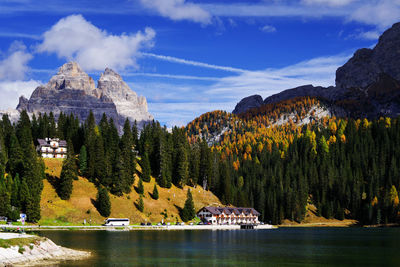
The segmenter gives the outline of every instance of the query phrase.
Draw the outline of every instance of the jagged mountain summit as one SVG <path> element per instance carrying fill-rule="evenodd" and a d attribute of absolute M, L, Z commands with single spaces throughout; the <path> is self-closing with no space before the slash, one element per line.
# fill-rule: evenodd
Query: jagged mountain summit
<path fill-rule="evenodd" d="M 373 49 L 363 48 L 356 51 L 351 59 L 336 71 L 336 86 L 326 87 L 307 85 L 285 90 L 277 94 L 268 97 L 264 100 L 264 104 L 272 104 L 298 97 L 315 97 L 324 100 L 331 113 L 341 117 L 348 116 L 358 118 L 362 117 L 375 118 L 382 116 L 389 116 L 394 117 L 400 115 L 400 23 L 396 23 L 381 35 L 377 44 Z M 251 105 L 243 105 L 243 100 L 237 103 L 243 113 L 254 107 Z"/>
<path fill-rule="evenodd" d="M 68 114 L 72 113 L 80 118 L 81 122 L 85 120 L 92 110 L 97 121 L 99 121 L 103 113 L 112 118 L 118 126 L 122 126 L 127 117 L 131 122 L 136 120 L 139 126 L 149 121 L 153 120 L 153 116 L 148 112 L 146 98 L 142 96 L 137 96 L 123 80 L 120 75 L 108 68 L 101 75 L 96 89 L 94 80 L 86 73 L 84 72 L 76 62 L 68 62 L 61 67 L 56 75 L 54 75 L 46 85 L 42 85 L 36 88 L 29 99 L 21 96 L 17 108 L 18 111 L 26 110 L 30 113 L 48 113 L 53 112 L 56 117 L 62 112 Z"/>

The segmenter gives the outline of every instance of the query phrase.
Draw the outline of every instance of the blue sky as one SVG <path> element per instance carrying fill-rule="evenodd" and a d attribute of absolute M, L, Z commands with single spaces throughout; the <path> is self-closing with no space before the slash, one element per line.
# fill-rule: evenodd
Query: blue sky
<path fill-rule="evenodd" d="M 239 1 L 213 0 L 200 1 L 178 0 L 118 0 L 114 1 L 70 0 L 0 0 L 0 109 L 15 108 L 20 94 L 29 97 L 37 85 L 45 83 L 56 73 L 59 66 L 70 60 L 76 61 L 96 80 L 105 67 L 110 67 L 120 73 L 133 90 L 147 98 L 149 110 L 160 122 L 169 126 L 185 124 L 205 112 L 218 109 L 231 111 L 240 99 L 251 94 L 259 94 L 265 97 L 285 89 L 306 84 L 323 85 L 334 85 L 335 70 L 347 60 L 358 48 L 375 46 L 379 35 L 394 23 L 400 20 L 400 0 L 281 0 Z"/>

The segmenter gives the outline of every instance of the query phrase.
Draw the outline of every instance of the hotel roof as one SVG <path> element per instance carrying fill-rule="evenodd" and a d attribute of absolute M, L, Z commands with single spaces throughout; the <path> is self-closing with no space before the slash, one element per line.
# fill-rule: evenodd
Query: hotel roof
<path fill-rule="evenodd" d="M 248 208 L 240 207 L 236 208 L 232 207 L 219 207 L 205 206 L 207 207 L 203 207 L 212 214 L 215 215 L 220 215 L 223 213 L 229 215 L 233 213 L 236 215 L 244 214 L 247 215 L 252 214 L 258 216 L 261 214 L 256 210 L 253 208 Z"/>

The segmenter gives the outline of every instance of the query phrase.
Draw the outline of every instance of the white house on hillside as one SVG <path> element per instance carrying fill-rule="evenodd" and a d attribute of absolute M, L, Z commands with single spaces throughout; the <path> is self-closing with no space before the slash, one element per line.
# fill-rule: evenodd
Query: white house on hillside
<path fill-rule="evenodd" d="M 37 150 L 40 155 L 44 158 L 66 158 L 67 150 L 67 142 L 64 140 L 60 140 L 57 138 L 47 138 L 43 139 L 38 139 L 39 146 L 38 144 L 37 149 Z"/>
<path fill-rule="evenodd" d="M 197 214 L 198 217 L 205 222 L 213 224 L 259 224 L 258 216 L 261 214 L 253 208 L 244 208 L 222 207 L 214 207 L 208 206 L 201 209 Z"/>

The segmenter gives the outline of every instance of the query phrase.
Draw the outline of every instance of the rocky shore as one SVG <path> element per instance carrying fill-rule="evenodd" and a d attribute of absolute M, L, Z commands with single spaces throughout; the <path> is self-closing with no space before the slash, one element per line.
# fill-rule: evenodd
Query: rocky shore
<path fill-rule="evenodd" d="M 49 239 L 43 237 L 39 237 L 31 235 L 27 235 L 4 233 L 0 233 L 0 241 L 3 241 L 3 247 L 0 247 L 0 266 L 43 266 L 56 263 L 60 261 L 69 260 L 79 260 L 88 258 L 91 254 L 90 252 L 73 250 L 59 246 Z M 12 244 L 8 248 L 7 243 Z M 28 245 L 26 241 L 30 241 Z"/>

